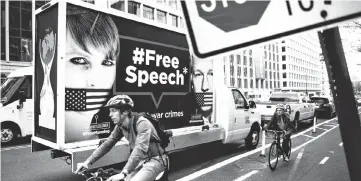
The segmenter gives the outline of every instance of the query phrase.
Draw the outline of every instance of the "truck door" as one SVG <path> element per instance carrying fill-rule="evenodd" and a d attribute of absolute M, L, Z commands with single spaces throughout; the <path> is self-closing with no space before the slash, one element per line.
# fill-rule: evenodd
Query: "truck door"
<path fill-rule="evenodd" d="M 18 98 L 23 98 L 23 101 L 21 105 L 19 100 L 18 104 L 17 108 L 19 112 L 18 117 L 19 115 L 19 125 L 22 131 L 22 135 L 24 136 L 32 133 L 33 109 L 34 103 L 34 101 L 32 95 L 32 75 L 27 75 L 29 76 L 25 76 L 25 78 L 21 84 L 19 88 L 18 92 L 15 93 Z"/>
<path fill-rule="evenodd" d="M 246 137 L 250 130 L 251 126 L 250 115 L 251 117 L 251 111 L 246 100 L 240 91 L 236 89 L 233 89 L 232 91 L 235 105 L 234 110 L 234 119 L 232 138 L 234 140 L 242 139 Z"/>

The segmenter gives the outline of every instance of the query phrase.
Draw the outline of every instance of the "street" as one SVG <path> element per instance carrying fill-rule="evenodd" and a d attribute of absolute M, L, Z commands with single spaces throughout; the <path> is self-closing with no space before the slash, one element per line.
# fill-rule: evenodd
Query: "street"
<path fill-rule="evenodd" d="M 246 181 L 265 180 L 275 181 L 284 180 L 298 180 L 302 181 L 315 180 L 323 181 L 340 180 L 349 180 L 347 167 L 341 139 L 337 120 L 319 119 L 316 133 L 312 133 L 312 127 L 302 124 L 298 132 L 293 134 L 292 139 L 292 151 L 290 162 L 279 161 L 276 170 L 272 172 L 268 167 L 268 158 L 260 156 L 261 140 L 257 149 L 250 151 L 244 147 L 242 141 L 233 144 L 223 145 L 220 143 L 213 143 L 206 145 L 171 154 L 171 172 L 169 176 L 169 180 L 212 180 L 216 181 L 223 180 L 248 180 Z M 44 180 L 57 181 L 70 180 L 68 181 L 84 180 L 83 176 L 72 174 L 69 167 L 63 159 L 50 159 L 50 151 L 31 153 L 31 148 L 29 143 L 20 143 L 20 145 L 14 145 L 2 148 L 1 153 L 2 160 L 1 165 L 2 172 L 1 176 L 2 180 L 13 181 L 25 180 L 30 181 L 40 181 Z M 266 146 L 272 142 L 272 139 L 266 138 Z M 328 156 L 324 164 L 318 163 Z M 268 155 L 268 149 L 265 149 L 265 154 Z"/>

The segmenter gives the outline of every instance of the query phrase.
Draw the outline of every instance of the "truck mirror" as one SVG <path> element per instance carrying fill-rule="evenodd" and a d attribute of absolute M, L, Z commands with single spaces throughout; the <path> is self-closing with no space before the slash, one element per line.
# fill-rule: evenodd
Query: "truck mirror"
<path fill-rule="evenodd" d="M 250 108 L 256 108 L 256 103 L 255 102 L 251 100 L 250 102 L 249 100 L 249 104 Z"/>

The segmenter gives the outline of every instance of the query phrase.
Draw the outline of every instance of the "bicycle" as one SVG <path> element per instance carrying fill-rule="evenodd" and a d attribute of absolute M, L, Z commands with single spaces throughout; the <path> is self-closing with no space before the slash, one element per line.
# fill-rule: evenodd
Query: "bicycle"
<path fill-rule="evenodd" d="M 283 131 L 268 130 L 267 132 L 272 132 L 273 134 L 273 141 L 270 147 L 269 152 L 268 163 L 269 161 L 269 168 L 273 171 L 275 170 L 278 163 L 278 160 L 281 153 L 283 156 L 283 161 L 285 161 L 285 154 L 283 154 L 284 151 L 281 145 L 280 140 L 280 136 L 283 135 L 283 140 L 285 137 L 285 132 Z M 291 153 L 291 138 L 289 141 L 289 151 L 286 155 L 289 160 Z M 274 163 L 274 165 L 272 165 L 272 156 L 276 156 Z M 268 137 L 268 134 L 267 135 Z"/>
<path fill-rule="evenodd" d="M 99 168 L 96 172 L 92 173 L 92 172 L 85 170 L 80 174 L 86 178 L 86 181 L 105 181 L 112 176 L 118 174 L 122 171 L 111 168 L 105 170 L 101 168 Z M 166 170 L 162 172 L 158 175 L 154 181 L 168 181 L 169 162 L 169 156 L 170 155 L 166 154 L 166 162 L 167 166 Z"/>

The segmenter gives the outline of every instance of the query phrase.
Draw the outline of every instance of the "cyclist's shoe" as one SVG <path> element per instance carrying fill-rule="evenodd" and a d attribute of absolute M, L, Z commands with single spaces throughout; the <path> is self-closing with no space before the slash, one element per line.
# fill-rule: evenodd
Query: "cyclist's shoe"
<path fill-rule="evenodd" d="M 287 154 L 285 154 L 284 159 L 284 161 L 289 162 L 289 158 L 288 158 Z"/>

